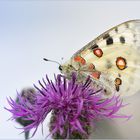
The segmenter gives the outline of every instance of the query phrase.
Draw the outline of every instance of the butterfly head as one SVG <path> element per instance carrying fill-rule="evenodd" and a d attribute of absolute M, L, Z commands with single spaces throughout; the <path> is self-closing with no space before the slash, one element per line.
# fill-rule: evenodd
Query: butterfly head
<path fill-rule="evenodd" d="M 73 72 L 76 72 L 76 70 L 74 66 L 69 63 L 66 63 L 62 65 L 59 65 L 59 69 L 61 73 L 69 77 Z"/>
<path fill-rule="evenodd" d="M 59 66 L 59 70 L 62 71 L 63 69 L 63 68 L 60 64 Z"/>
<path fill-rule="evenodd" d="M 42 59 L 49 62 L 51 62 L 55 63 L 59 65 L 58 69 L 59 69 L 61 73 L 69 77 L 70 77 L 73 72 L 76 72 L 76 69 L 75 68 L 69 61 L 62 65 L 58 62 L 56 61 L 44 58 Z"/>

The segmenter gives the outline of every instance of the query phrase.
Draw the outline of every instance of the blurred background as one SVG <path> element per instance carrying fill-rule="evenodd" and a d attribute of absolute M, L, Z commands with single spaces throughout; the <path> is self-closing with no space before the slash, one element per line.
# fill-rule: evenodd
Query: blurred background
<path fill-rule="evenodd" d="M 133 19 L 140 19 L 140 1 L 66 1 L 62 1 L 28 0 L 0 0 L 0 85 L 1 89 L 0 98 L 0 140 L 20 140 L 24 139 L 24 134 L 20 134 L 21 130 L 16 129 L 15 127 L 22 127 L 19 125 L 11 121 L 6 121 L 12 116 L 8 111 L 4 110 L 4 106 L 9 107 L 5 97 L 16 98 L 16 90 L 20 92 L 23 88 L 32 87 L 33 83 L 38 85 L 38 80 L 48 74 L 51 79 L 54 73 L 60 73 L 56 64 L 43 61 L 44 57 L 63 63 L 71 57 L 74 52 L 78 50 L 91 40 L 110 28 L 125 21 Z M 107 121 L 103 121 L 96 124 L 96 130 L 91 137 L 92 138 L 131 138 L 140 138 L 140 108 L 139 110 L 140 102 L 140 94 L 135 94 L 134 96 L 124 99 L 124 103 L 130 103 L 130 105 L 124 108 L 122 112 L 129 114 L 133 114 L 133 118 L 128 121 L 121 120 Z M 42 139 L 49 134 L 48 129 L 49 116 L 44 123 L 44 137 L 41 133 L 41 126 L 38 130 L 36 134 L 32 139 L 35 140 Z"/>

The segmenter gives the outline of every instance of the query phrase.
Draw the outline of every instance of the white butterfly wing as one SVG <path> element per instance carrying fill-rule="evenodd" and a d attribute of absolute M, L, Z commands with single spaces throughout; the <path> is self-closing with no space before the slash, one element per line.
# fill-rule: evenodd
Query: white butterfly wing
<path fill-rule="evenodd" d="M 128 96 L 134 94 L 140 90 L 140 84 L 139 86 L 140 76 L 140 20 L 134 20 L 126 22 L 114 27 L 101 35 L 94 40 L 89 43 L 84 47 L 72 56 L 70 63 L 80 74 L 87 75 L 91 75 L 92 79 L 99 84 L 112 91 L 112 93 L 115 92 L 124 96 Z M 93 71 L 89 70 L 89 65 L 91 64 L 95 65 Z M 87 68 L 83 70 L 83 67 Z"/>

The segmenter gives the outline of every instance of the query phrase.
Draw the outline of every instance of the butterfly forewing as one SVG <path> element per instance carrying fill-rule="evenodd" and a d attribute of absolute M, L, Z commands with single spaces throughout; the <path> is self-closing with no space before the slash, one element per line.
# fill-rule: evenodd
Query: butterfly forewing
<path fill-rule="evenodd" d="M 140 20 L 133 20 L 121 24 L 107 31 L 89 43 L 80 50 L 74 54 L 69 62 L 75 69 L 80 75 L 86 76 L 90 75 L 92 79 L 95 83 L 99 85 L 99 84 L 111 93 L 117 92 L 116 93 L 116 94 L 120 94 L 126 96 L 134 94 L 138 91 L 140 90 L 139 82 L 140 78 Z"/>

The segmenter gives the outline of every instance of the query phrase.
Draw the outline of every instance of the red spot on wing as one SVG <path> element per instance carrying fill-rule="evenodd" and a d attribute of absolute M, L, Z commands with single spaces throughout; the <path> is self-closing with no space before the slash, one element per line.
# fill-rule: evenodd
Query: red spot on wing
<path fill-rule="evenodd" d="M 120 78 L 116 78 L 115 81 L 116 90 L 119 91 L 120 89 L 120 85 L 122 84 L 122 80 Z"/>
<path fill-rule="evenodd" d="M 101 72 L 95 71 L 96 72 L 92 72 L 91 76 L 95 79 L 99 79 L 101 74 Z"/>
<path fill-rule="evenodd" d="M 95 69 L 95 65 L 91 63 L 90 65 L 89 63 L 88 69 L 91 70 Z"/>
<path fill-rule="evenodd" d="M 128 66 L 126 66 L 127 64 L 126 59 L 122 57 L 118 57 L 116 60 L 116 67 L 117 65 L 118 69 L 123 70 Z"/>
<path fill-rule="evenodd" d="M 78 62 L 82 64 L 83 65 L 87 64 L 86 63 L 85 59 L 80 56 L 75 56 L 74 59 L 75 62 Z"/>
<path fill-rule="evenodd" d="M 93 53 L 98 57 L 102 57 L 103 53 L 103 51 L 99 48 L 95 49 L 94 48 Z"/>
<path fill-rule="evenodd" d="M 120 78 L 116 78 L 115 81 L 116 86 L 117 85 L 121 85 L 122 84 L 122 80 Z"/>

